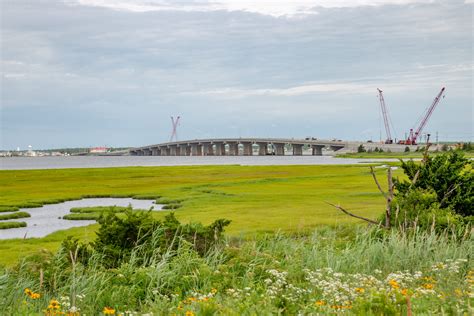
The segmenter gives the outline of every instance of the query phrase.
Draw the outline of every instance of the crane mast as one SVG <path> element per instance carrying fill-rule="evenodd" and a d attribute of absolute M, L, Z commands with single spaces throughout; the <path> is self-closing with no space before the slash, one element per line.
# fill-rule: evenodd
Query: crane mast
<path fill-rule="evenodd" d="M 377 89 L 379 93 L 379 99 L 383 117 L 384 122 L 385 126 L 386 134 L 387 138 L 385 141 L 386 144 L 392 144 L 393 142 L 393 140 L 391 134 L 388 116 L 387 106 L 386 108 L 385 101 L 383 95 L 383 91 L 378 88 Z"/>
<path fill-rule="evenodd" d="M 410 130 L 410 134 L 408 138 L 405 143 L 411 145 L 416 145 L 418 136 L 420 135 L 423 129 L 427 123 L 437 105 L 439 104 L 441 97 L 445 91 L 445 87 L 443 87 L 433 101 L 431 105 L 427 110 L 426 113 L 417 129 L 413 132 L 413 129 Z"/>

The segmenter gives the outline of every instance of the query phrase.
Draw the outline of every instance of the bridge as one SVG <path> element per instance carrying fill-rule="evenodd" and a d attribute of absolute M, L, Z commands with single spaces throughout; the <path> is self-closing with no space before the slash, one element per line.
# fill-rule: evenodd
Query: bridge
<path fill-rule="evenodd" d="M 164 143 L 129 149 L 130 155 L 142 156 L 231 156 L 272 155 L 282 156 L 288 154 L 299 156 L 303 155 L 304 149 L 310 149 L 311 155 L 322 156 L 324 147 L 333 151 L 337 151 L 344 148 L 353 149 L 358 147 L 361 142 L 347 142 L 339 140 L 321 140 L 313 138 L 309 139 L 290 139 L 268 138 L 224 138 L 220 139 L 201 139 L 171 142 Z"/>

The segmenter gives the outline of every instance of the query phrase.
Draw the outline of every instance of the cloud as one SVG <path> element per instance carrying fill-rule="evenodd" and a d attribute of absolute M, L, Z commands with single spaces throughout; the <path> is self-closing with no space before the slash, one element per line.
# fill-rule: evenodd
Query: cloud
<path fill-rule="evenodd" d="M 186 1 L 146 0 L 69 0 L 68 3 L 75 3 L 80 5 L 100 7 L 118 10 L 122 10 L 134 12 L 167 11 L 201 12 L 220 11 L 240 11 L 265 15 L 276 17 L 294 17 L 311 15 L 316 14 L 315 8 L 350 8 L 364 6 L 397 5 L 404 5 L 416 3 L 430 3 L 434 0 L 298 0 L 294 1 L 288 0 L 282 0 L 278 1 L 272 0 L 230 0 L 224 1 L 220 0 L 210 1 L 202 0 Z"/>
<path fill-rule="evenodd" d="M 339 81 L 309 82 L 294 86 L 279 88 L 260 88 L 256 89 L 248 88 L 227 87 L 202 91 L 188 92 L 184 94 L 193 94 L 210 96 L 224 98 L 243 98 L 255 96 L 280 97 L 290 97 L 317 94 L 330 94 L 361 95 L 374 94 L 375 89 L 379 87 L 388 90 L 392 93 L 404 93 L 417 90 L 423 88 L 433 88 L 433 82 L 446 85 L 452 85 L 455 90 L 455 84 L 464 80 L 469 79 L 474 68 L 473 64 L 462 64 L 458 65 L 442 64 L 429 65 L 419 64 L 413 72 L 402 72 L 387 74 L 382 76 L 366 77 L 358 78 L 352 81 Z"/>

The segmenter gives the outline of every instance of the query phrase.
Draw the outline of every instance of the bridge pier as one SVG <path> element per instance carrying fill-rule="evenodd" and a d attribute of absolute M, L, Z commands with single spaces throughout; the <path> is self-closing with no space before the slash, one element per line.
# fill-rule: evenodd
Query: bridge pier
<path fill-rule="evenodd" d="M 243 155 L 245 156 L 249 156 L 253 155 L 252 144 L 251 142 L 245 142 L 241 143 L 243 144 Z"/>
<path fill-rule="evenodd" d="M 312 150 L 312 155 L 317 156 L 322 156 L 322 149 L 325 147 L 323 146 L 313 145 L 311 146 Z"/>
<path fill-rule="evenodd" d="M 187 154 L 187 144 L 180 144 L 178 147 L 179 151 L 178 151 L 177 155 L 182 156 L 186 156 Z"/>
<path fill-rule="evenodd" d="M 144 149 L 143 152 L 144 150 L 144 155 L 147 156 L 151 156 L 152 154 L 152 150 L 150 149 Z"/>
<path fill-rule="evenodd" d="M 170 153 L 169 151 L 169 156 L 177 156 L 178 154 L 178 146 L 176 145 L 170 145 L 169 147 Z"/>
<path fill-rule="evenodd" d="M 303 145 L 301 144 L 292 144 L 292 149 L 294 157 L 295 156 L 299 156 L 303 155 Z"/>
<path fill-rule="evenodd" d="M 214 155 L 213 150 L 213 144 L 211 143 L 204 143 L 203 146 L 203 155 L 206 156 L 210 156 Z"/>
<path fill-rule="evenodd" d="M 238 147 L 238 143 L 236 142 L 230 142 L 229 144 L 228 142 L 229 150 L 229 155 L 234 156 L 238 156 L 239 151 Z"/>
<path fill-rule="evenodd" d="M 259 146 L 259 155 L 267 155 L 268 153 L 268 143 L 261 142 L 259 143 L 256 144 Z"/>
<path fill-rule="evenodd" d="M 223 143 L 215 143 L 216 147 L 215 154 L 217 156 L 225 156 L 225 144 Z"/>
<path fill-rule="evenodd" d="M 275 149 L 275 155 L 281 156 L 285 155 L 285 144 L 283 143 L 274 143 L 273 145 Z"/>
<path fill-rule="evenodd" d="M 194 143 L 189 146 L 190 148 L 190 155 L 193 156 L 198 156 L 198 147 L 201 145 Z"/>
<path fill-rule="evenodd" d="M 154 147 L 156 148 L 152 148 L 152 156 L 159 156 L 161 155 L 160 150 L 160 148 L 158 147 Z"/>

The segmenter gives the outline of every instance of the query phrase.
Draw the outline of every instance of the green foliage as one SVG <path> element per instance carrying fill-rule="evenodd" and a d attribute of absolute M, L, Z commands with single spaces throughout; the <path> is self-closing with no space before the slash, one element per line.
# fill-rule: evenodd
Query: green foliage
<path fill-rule="evenodd" d="M 183 240 L 191 244 L 194 250 L 201 255 L 203 255 L 222 239 L 222 235 L 224 228 L 230 224 L 229 220 L 220 219 L 215 221 L 210 226 L 205 226 L 199 223 L 181 224 L 177 219 L 173 213 L 166 215 L 163 221 L 154 220 L 151 215 L 151 211 L 135 211 L 130 208 L 124 212 L 123 216 L 119 216 L 114 213 L 104 213 L 98 220 L 100 227 L 97 233 L 97 238 L 92 244 L 93 249 L 104 256 L 103 262 L 107 266 L 115 266 L 124 260 L 128 259 L 133 249 L 137 247 L 141 247 L 153 253 L 156 251 L 161 254 L 171 249 L 176 249 L 179 245 L 179 240 Z"/>
<path fill-rule="evenodd" d="M 364 144 L 360 144 L 357 149 L 357 152 L 360 153 L 366 152 L 366 150 L 364 146 L 362 145 Z"/>
<path fill-rule="evenodd" d="M 395 181 L 395 186 L 398 191 L 397 195 L 402 197 L 409 195 L 411 190 L 418 189 L 433 191 L 436 195 L 436 200 L 439 204 L 439 208 L 450 208 L 456 213 L 465 216 L 470 216 L 474 215 L 474 162 L 464 157 L 463 153 L 458 150 L 438 155 L 434 157 L 427 157 L 426 161 L 422 164 L 417 164 L 412 160 L 405 162 L 401 160 L 401 166 L 408 177 L 409 181 L 405 180 L 399 180 Z M 418 173 L 418 177 L 414 185 L 412 184 L 413 180 Z"/>
<path fill-rule="evenodd" d="M 306 235 L 272 234 L 243 239 L 239 238 L 227 239 L 225 244 L 208 252 L 203 256 L 199 255 L 189 241 L 181 240 L 178 247 L 157 255 L 149 250 L 154 243 L 160 244 L 158 238 L 133 249 L 128 258 L 113 268 L 105 268 L 100 260 L 100 255 L 91 248 L 82 251 L 76 239 L 65 240 L 60 250 L 54 253 L 41 251 L 23 260 L 13 269 L 0 269 L 0 309 L 4 315 L 41 315 L 51 299 L 60 300 L 61 311 L 67 314 L 69 306 L 79 308 L 81 314 L 100 315 L 105 305 L 113 307 L 118 315 L 130 310 L 134 314 L 183 315 L 187 312 L 200 315 L 407 315 L 407 296 L 401 292 L 406 289 L 410 299 L 412 315 L 468 315 L 472 304 L 470 296 L 473 264 L 468 255 L 474 252 L 472 235 L 454 241 L 446 235 L 420 231 L 408 234 L 392 231 L 383 231 L 361 227 L 321 227 Z M 26 287 L 42 295 L 40 299 L 32 300 L 23 293 Z M 176 220 L 170 217 L 167 225 L 178 227 Z M 389 282 L 395 279 L 399 288 Z"/>
<path fill-rule="evenodd" d="M 410 147 L 406 146 L 404 150 L 404 152 L 410 152 Z"/>
<path fill-rule="evenodd" d="M 0 220 L 16 219 L 23 218 L 31 217 L 31 215 L 29 213 L 25 212 L 13 212 L 15 213 L 7 214 L 0 215 Z"/>
<path fill-rule="evenodd" d="M 14 222 L 0 222 L 0 229 L 5 229 L 16 228 L 25 227 L 27 226 L 26 222 L 18 222 L 12 221 Z"/>

